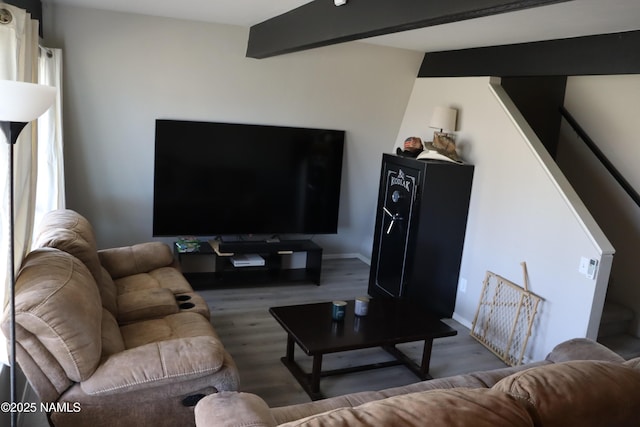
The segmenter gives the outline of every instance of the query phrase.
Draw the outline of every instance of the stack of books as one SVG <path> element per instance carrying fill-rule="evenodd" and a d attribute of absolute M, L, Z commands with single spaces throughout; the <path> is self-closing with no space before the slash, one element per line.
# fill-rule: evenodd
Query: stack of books
<path fill-rule="evenodd" d="M 177 248 L 179 252 L 183 253 L 188 252 L 194 252 L 198 251 L 200 246 L 200 240 L 194 237 L 180 237 L 176 243 Z"/>

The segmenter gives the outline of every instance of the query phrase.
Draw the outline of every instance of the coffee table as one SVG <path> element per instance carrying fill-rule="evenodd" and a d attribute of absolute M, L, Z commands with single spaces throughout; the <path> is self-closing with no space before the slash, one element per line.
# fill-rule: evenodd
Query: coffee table
<path fill-rule="evenodd" d="M 345 318 L 338 322 L 332 320 L 332 302 L 273 307 L 268 310 L 287 333 L 286 355 L 280 359 L 297 380 L 313 401 L 324 398 L 319 387 L 321 377 L 355 372 L 404 364 L 422 380 L 432 379 L 428 373 L 433 339 L 457 335 L 457 331 L 436 318 L 401 300 L 375 298 L 370 301 L 368 315 L 360 317 L 354 314 L 354 301 L 348 301 Z M 322 371 L 322 359 L 324 354 L 368 348 L 381 347 L 396 358 L 390 361 L 326 371 Z M 396 347 L 397 344 L 424 340 L 424 345 L 421 363 L 417 364 Z M 306 354 L 313 357 L 312 372 L 307 374 L 294 359 L 294 349 L 296 343 Z"/>

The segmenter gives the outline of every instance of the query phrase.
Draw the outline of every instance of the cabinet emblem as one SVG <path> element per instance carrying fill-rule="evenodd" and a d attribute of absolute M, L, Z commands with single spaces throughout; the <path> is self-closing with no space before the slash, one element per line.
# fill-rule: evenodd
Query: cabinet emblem
<path fill-rule="evenodd" d="M 411 181 L 406 179 L 405 174 L 402 170 L 403 169 L 399 169 L 398 174 L 397 176 L 391 176 L 390 179 L 390 185 L 393 186 L 395 185 L 403 187 L 407 192 L 411 192 L 410 188 L 412 183 Z"/>

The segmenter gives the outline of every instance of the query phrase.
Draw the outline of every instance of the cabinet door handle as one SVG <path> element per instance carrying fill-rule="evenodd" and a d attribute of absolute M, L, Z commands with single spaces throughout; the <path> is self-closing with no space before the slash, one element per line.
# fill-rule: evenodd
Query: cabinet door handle
<path fill-rule="evenodd" d="M 395 219 L 392 219 L 386 232 L 387 236 L 388 235 L 391 233 L 393 226 L 395 223 Z"/>
<path fill-rule="evenodd" d="M 394 214 L 393 214 L 385 207 L 383 207 L 384 212 L 391 218 L 391 221 L 388 228 L 387 227 L 386 235 L 390 234 L 396 221 L 399 221 L 403 219 L 398 213 Z"/>

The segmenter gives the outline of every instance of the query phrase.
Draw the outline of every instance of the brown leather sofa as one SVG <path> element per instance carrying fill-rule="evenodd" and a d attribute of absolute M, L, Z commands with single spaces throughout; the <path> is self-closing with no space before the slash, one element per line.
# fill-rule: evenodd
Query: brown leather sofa
<path fill-rule="evenodd" d="M 25 259 L 16 279 L 16 325 L 17 361 L 41 401 L 59 409 L 48 412 L 50 423 L 57 426 L 194 426 L 193 406 L 201 397 L 221 391 L 237 390 L 239 381 L 236 367 L 209 320 L 209 309 L 175 267 L 170 249 L 165 244 L 153 243 L 96 251 L 92 228 L 87 220 L 75 212 L 65 210 L 49 213 L 40 227 L 36 248 Z M 180 308 L 181 296 L 189 296 L 194 305 Z M 8 315 L 2 322 L 3 331 L 8 334 L 9 322 Z"/>
<path fill-rule="evenodd" d="M 314 402 L 271 409 L 265 402 L 254 394 L 231 392 L 221 393 L 203 398 L 195 408 L 197 427 L 232 427 L 249 426 L 256 427 L 291 426 L 320 427 L 326 426 L 373 427 L 395 426 L 410 427 L 448 426 L 471 427 L 517 427 L 521 426 L 584 427 L 630 427 L 640 425 L 640 358 L 627 361 L 599 344 L 585 339 L 574 339 L 558 345 L 543 361 L 528 365 L 431 380 L 381 391 L 356 393 Z"/>

